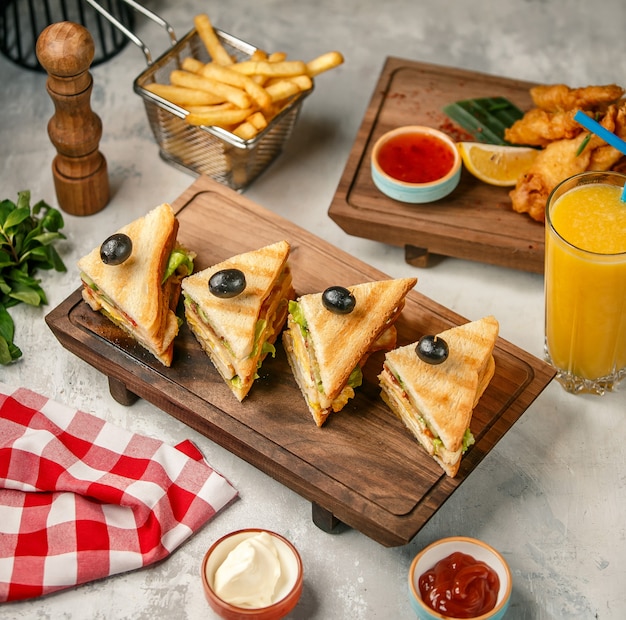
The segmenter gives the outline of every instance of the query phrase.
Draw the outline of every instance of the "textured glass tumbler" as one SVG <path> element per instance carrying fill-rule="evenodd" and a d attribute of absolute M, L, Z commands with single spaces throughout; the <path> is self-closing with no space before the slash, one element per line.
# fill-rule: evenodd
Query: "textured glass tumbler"
<path fill-rule="evenodd" d="M 626 203 L 620 199 L 626 176 L 611 172 L 586 172 L 567 179 L 557 186 L 549 197 L 546 209 L 545 298 L 545 353 L 547 361 L 557 369 L 557 379 L 568 392 L 602 394 L 613 389 L 626 374 Z"/>

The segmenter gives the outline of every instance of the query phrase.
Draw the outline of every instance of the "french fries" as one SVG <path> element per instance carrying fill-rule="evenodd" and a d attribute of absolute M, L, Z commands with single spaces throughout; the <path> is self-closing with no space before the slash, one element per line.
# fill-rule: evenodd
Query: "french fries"
<path fill-rule="evenodd" d="M 280 62 L 258 61 L 242 61 L 231 66 L 233 70 L 248 76 L 255 75 L 259 75 L 269 77 L 291 77 L 306 74 L 307 70 L 306 64 L 301 61 L 291 61 L 285 60 Z"/>
<path fill-rule="evenodd" d="M 232 69 L 212 63 L 208 63 L 200 71 L 203 76 L 235 87 L 244 91 L 253 99 L 260 109 L 264 110 L 268 110 L 272 104 L 272 100 L 270 96 L 264 88 L 247 74 L 243 75 L 236 70 L 237 65 L 232 65 Z"/>
<path fill-rule="evenodd" d="M 333 52 L 328 52 L 310 61 L 306 64 L 308 76 L 312 78 L 323 72 L 327 71 L 338 66 L 343 63 L 343 57 L 338 51 L 331 51 Z"/>
<path fill-rule="evenodd" d="M 208 92 L 222 98 L 221 101 L 228 101 L 232 103 L 237 107 L 242 109 L 251 107 L 251 98 L 242 90 L 220 81 L 182 70 L 173 70 L 170 75 L 170 80 L 174 85 L 186 87 L 194 90 L 198 90 Z"/>
<path fill-rule="evenodd" d="M 252 139 L 258 133 L 267 127 L 268 123 L 264 115 L 260 112 L 256 112 L 248 117 L 247 120 L 234 129 L 232 133 L 245 140 Z"/>
<path fill-rule="evenodd" d="M 206 14 L 200 14 L 195 16 L 194 23 L 199 36 L 211 57 L 216 63 L 227 66 L 233 64 L 233 60 L 220 42 L 209 18 Z"/>
<path fill-rule="evenodd" d="M 230 56 L 217 35 L 208 16 L 202 13 L 195 16 L 194 23 L 197 33 L 211 60 L 206 63 L 191 57 L 185 58 L 178 69 L 171 71 L 169 84 L 152 84 L 146 87 L 149 91 L 187 110 L 186 122 L 192 125 L 217 126 L 224 128 L 244 140 L 251 140 L 267 127 L 273 118 L 291 101 L 300 94 L 312 89 L 314 77 L 343 63 L 343 56 L 338 51 L 328 52 L 308 62 L 288 59 L 284 52 L 274 52 L 269 54 L 262 50 L 257 50 L 246 60 L 238 61 Z"/>
<path fill-rule="evenodd" d="M 277 103 L 288 99 L 298 94 L 301 90 L 300 86 L 292 80 L 282 80 L 267 86 L 265 90 L 268 92 L 273 102 Z"/>
<path fill-rule="evenodd" d="M 252 113 L 251 108 L 245 109 L 231 109 L 207 110 L 200 112 L 191 112 L 187 115 L 186 120 L 189 124 L 196 125 L 223 126 L 228 127 L 233 125 L 237 125 L 245 121 Z"/>
<path fill-rule="evenodd" d="M 224 101 L 221 97 L 205 91 L 201 91 L 169 84 L 152 83 L 145 86 L 146 90 L 151 92 L 162 98 L 182 107 L 186 108 L 191 105 L 200 105 L 207 106 L 213 104 L 218 104 Z"/>

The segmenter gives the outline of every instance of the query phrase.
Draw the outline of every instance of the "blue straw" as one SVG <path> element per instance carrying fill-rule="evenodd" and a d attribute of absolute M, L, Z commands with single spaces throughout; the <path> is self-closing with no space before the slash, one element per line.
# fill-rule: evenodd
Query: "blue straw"
<path fill-rule="evenodd" d="M 626 142 L 613 133 L 609 131 L 593 119 L 580 110 L 578 110 L 573 119 L 591 132 L 597 135 L 611 146 L 618 150 L 624 155 L 626 156 Z M 621 200 L 622 202 L 626 202 L 626 183 L 622 191 Z"/>

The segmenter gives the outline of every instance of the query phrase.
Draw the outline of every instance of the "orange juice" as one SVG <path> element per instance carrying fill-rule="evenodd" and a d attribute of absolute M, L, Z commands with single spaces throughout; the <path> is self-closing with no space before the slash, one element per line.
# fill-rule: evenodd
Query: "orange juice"
<path fill-rule="evenodd" d="M 582 175 L 569 180 L 557 188 L 549 200 L 546 222 L 545 288 L 546 300 L 546 351 L 549 359 L 559 372 L 559 380 L 571 391 L 586 391 L 599 393 L 612 388 L 617 381 L 626 374 L 626 204 L 620 200 L 625 177 L 612 173 L 587 173 L 602 178 L 602 174 L 616 176 L 621 186 L 603 182 L 580 184 Z"/>

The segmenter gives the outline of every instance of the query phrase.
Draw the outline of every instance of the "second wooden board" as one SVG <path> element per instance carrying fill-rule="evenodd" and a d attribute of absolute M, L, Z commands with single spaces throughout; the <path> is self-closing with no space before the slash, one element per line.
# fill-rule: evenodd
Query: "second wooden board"
<path fill-rule="evenodd" d="M 337 190 L 329 209 L 329 216 L 350 234 L 406 248 L 408 261 L 410 256 L 425 256 L 430 253 L 488 263 L 543 274 L 544 248 L 544 225 L 512 210 L 508 188 L 491 186 L 480 181 L 464 170 L 458 187 L 447 197 L 431 204 L 411 205 L 396 201 L 382 194 L 373 183 L 370 172 L 370 155 L 375 141 L 388 130 L 405 125 L 426 125 L 443 131 L 458 141 L 473 139 L 450 120 L 443 111 L 444 106 L 459 100 L 481 97 L 504 96 L 523 110 L 531 107 L 530 88 L 535 84 L 472 72 L 396 58 L 388 58 L 363 119 Z"/>

